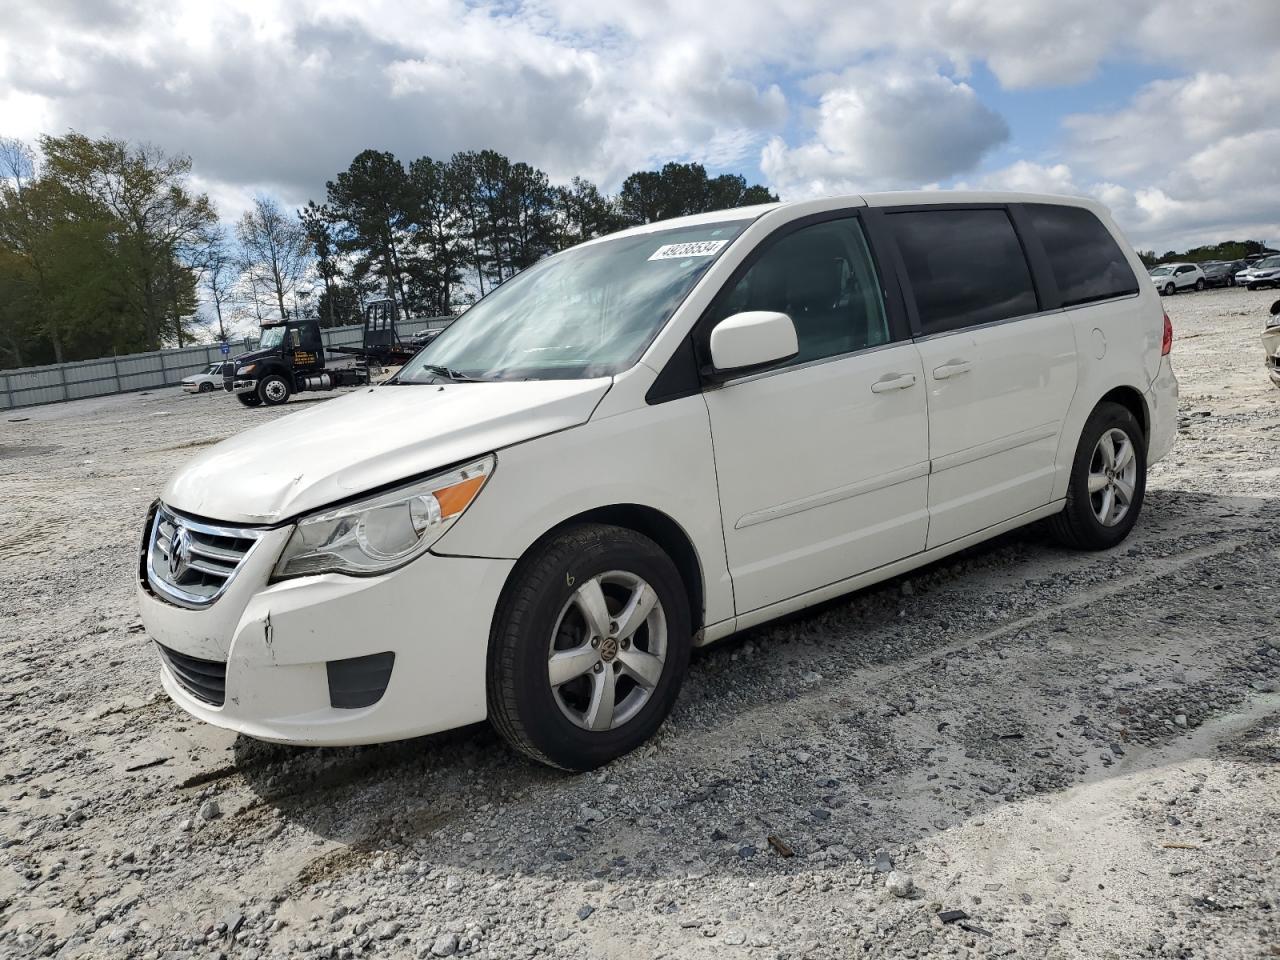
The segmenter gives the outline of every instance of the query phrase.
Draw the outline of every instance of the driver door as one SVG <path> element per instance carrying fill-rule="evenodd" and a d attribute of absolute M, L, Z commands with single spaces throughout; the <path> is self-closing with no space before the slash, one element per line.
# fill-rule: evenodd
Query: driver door
<path fill-rule="evenodd" d="M 712 307 L 705 329 L 727 316 L 750 309 L 786 312 L 795 324 L 800 353 L 786 365 L 730 381 L 703 392 L 710 415 L 725 544 L 738 616 L 923 551 L 927 532 L 928 442 L 924 373 L 915 344 L 891 327 L 883 290 L 858 216 L 847 216 L 786 228 L 765 241 Z"/>

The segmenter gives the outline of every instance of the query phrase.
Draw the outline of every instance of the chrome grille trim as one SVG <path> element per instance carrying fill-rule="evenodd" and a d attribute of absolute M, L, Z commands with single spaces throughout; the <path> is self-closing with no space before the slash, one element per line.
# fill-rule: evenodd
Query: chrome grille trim
<path fill-rule="evenodd" d="M 196 609 L 210 605 L 224 593 L 266 531 L 261 528 L 225 526 L 196 520 L 173 511 L 162 503 L 157 503 L 146 534 L 143 569 L 147 586 L 160 598 L 181 607 Z M 172 560 L 176 543 L 179 557 Z"/>

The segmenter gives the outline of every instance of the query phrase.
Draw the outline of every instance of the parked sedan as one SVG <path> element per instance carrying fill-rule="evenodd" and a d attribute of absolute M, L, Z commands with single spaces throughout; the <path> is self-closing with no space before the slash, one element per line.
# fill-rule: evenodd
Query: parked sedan
<path fill-rule="evenodd" d="M 1257 262 L 1253 266 L 1242 272 L 1245 278 L 1242 282 L 1238 273 L 1237 277 L 1237 283 L 1243 282 L 1249 290 L 1255 290 L 1265 287 L 1280 287 L 1280 256 L 1271 256 Z"/>
<path fill-rule="evenodd" d="M 1162 295 L 1169 296 L 1178 291 L 1193 289 L 1199 291 L 1205 289 L 1207 282 L 1204 273 L 1198 265 L 1190 263 L 1173 263 L 1159 266 L 1151 270 L 1150 275 L 1153 282 Z"/>
<path fill-rule="evenodd" d="M 204 371 L 184 378 L 181 382 L 184 391 L 190 393 L 208 393 L 221 387 L 223 382 L 223 366 L 230 361 L 221 361 L 209 365 Z"/>
<path fill-rule="evenodd" d="M 1215 287 L 1235 286 L 1235 274 L 1244 267 L 1243 263 L 1238 261 L 1209 262 L 1202 265 L 1207 286 Z"/>

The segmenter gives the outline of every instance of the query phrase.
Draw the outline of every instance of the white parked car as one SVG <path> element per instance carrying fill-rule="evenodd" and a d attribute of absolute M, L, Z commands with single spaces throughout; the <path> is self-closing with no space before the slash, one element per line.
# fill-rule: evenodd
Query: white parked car
<path fill-rule="evenodd" d="M 230 361 L 220 361 L 210 365 L 202 372 L 183 378 L 181 384 L 184 391 L 190 393 L 205 393 L 223 389 L 223 371 L 224 365 L 230 365 Z"/>
<path fill-rule="evenodd" d="M 1064 543 L 1091 550 L 1115 547 L 1139 519 L 1148 465 L 1167 453 L 1177 430 L 1177 385 L 1169 360 L 1172 331 L 1157 294 L 1105 210 L 1093 201 L 1013 194 L 917 193 L 834 198 L 723 211 L 636 227 L 553 255 L 498 287 L 407 363 L 390 384 L 371 387 L 252 429 L 204 451 L 169 480 L 146 522 L 137 595 L 145 625 L 159 647 L 164 689 L 191 715 L 253 737 L 296 744 L 358 744 L 405 738 L 488 719 L 524 754 L 565 769 L 591 769 L 645 742 L 673 707 L 692 648 L 891 577 L 1042 518 Z"/>
<path fill-rule="evenodd" d="M 1176 292 L 1191 289 L 1201 291 L 1205 289 L 1207 282 L 1204 272 L 1198 265 L 1189 263 L 1175 263 L 1158 266 L 1150 271 L 1151 280 L 1157 289 L 1164 295 L 1172 295 Z"/>

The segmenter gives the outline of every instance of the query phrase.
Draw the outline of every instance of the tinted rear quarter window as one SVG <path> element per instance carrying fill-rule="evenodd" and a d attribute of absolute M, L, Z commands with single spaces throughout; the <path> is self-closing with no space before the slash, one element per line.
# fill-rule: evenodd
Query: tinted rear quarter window
<path fill-rule="evenodd" d="M 979 209 L 975 210 L 923 210 L 892 213 L 886 218 L 893 229 L 912 289 L 923 335 L 928 335 L 1035 313 L 1039 306 L 1029 267 L 1009 216 L 1004 209 Z"/>
<path fill-rule="evenodd" d="M 1137 294 L 1137 280 L 1123 252 L 1112 235 L 1091 211 L 1078 207 L 1043 204 L 1028 204 L 1025 209 L 1048 257 L 1064 306 L 1071 306 L 1115 297 Z"/>

